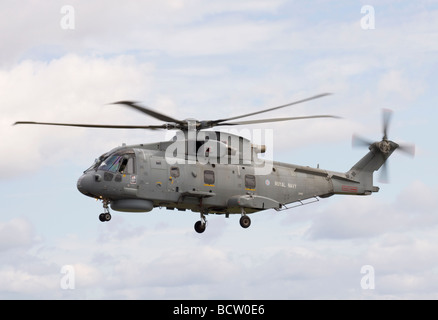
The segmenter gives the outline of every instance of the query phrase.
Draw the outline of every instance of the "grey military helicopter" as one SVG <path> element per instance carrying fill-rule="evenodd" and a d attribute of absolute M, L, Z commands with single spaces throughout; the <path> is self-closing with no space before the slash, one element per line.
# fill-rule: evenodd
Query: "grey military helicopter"
<path fill-rule="evenodd" d="M 104 222 L 112 220 L 109 208 L 116 211 L 127 212 L 147 212 L 158 206 L 171 210 L 200 212 L 200 220 L 193 225 L 197 233 L 205 232 L 207 223 L 206 214 L 223 214 L 227 218 L 231 214 L 240 214 L 240 225 L 244 228 L 249 228 L 251 221 L 248 214 L 269 209 L 280 211 L 315 202 L 334 195 L 369 195 L 380 190 L 373 183 L 373 173 L 381 168 L 396 149 L 414 156 L 415 149 L 413 145 L 400 145 L 388 139 L 387 132 L 392 113 L 388 110 L 383 109 L 383 139 L 373 143 L 354 135 L 353 146 L 366 145 L 370 151 L 346 172 L 338 172 L 262 159 L 261 155 L 266 151 L 266 146 L 253 144 L 249 139 L 228 132 L 205 130 L 220 126 L 232 126 L 305 119 L 322 118 L 339 118 L 331 115 L 322 115 L 239 121 L 235 120 L 287 107 L 329 95 L 328 92 L 269 109 L 222 119 L 201 121 L 191 119 L 179 120 L 130 101 L 115 102 L 165 122 L 161 125 L 115 125 L 79 124 L 20 121 L 14 124 L 50 125 L 95 128 L 126 129 L 156 129 L 176 130 L 176 134 L 171 140 L 158 142 L 117 147 L 99 157 L 91 167 L 86 170 L 77 182 L 77 189 L 85 195 L 102 201 L 104 212 L 99 215 L 100 221 Z M 386 169 L 382 170 L 386 177 Z"/>

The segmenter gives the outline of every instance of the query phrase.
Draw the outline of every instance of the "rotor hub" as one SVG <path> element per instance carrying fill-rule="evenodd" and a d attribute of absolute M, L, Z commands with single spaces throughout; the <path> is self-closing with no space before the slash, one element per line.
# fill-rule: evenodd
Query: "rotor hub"
<path fill-rule="evenodd" d="M 387 140 L 383 140 L 377 144 L 381 152 L 385 154 L 388 154 L 391 150 L 391 143 Z"/>

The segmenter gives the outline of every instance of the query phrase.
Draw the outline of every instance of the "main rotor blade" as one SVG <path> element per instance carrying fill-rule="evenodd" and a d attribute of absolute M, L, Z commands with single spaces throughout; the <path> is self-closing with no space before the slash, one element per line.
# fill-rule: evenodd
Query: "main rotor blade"
<path fill-rule="evenodd" d="M 332 94 L 330 93 L 325 93 L 317 95 L 304 99 L 300 100 L 287 104 L 275 107 L 254 112 L 233 117 L 223 119 L 215 120 L 212 121 L 212 126 L 218 125 L 219 123 L 227 121 L 232 120 L 238 119 L 246 117 L 263 113 L 275 110 L 289 106 L 290 106 L 308 101 L 326 96 Z"/>
<path fill-rule="evenodd" d="M 98 128 L 102 128 L 123 129 L 165 129 L 168 127 L 165 125 L 154 125 L 150 126 L 128 125 L 107 125 L 85 124 L 81 124 L 59 123 L 38 122 L 26 121 L 19 121 L 14 123 L 14 125 L 26 124 L 39 125 L 65 126 L 72 127 Z"/>
<path fill-rule="evenodd" d="M 137 105 L 136 102 L 130 101 L 118 101 L 111 104 L 121 104 L 135 109 L 143 113 L 162 121 L 178 123 L 179 124 L 183 124 L 184 122 L 173 118 L 153 110 Z"/>
<path fill-rule="evenodd" d="M 355 134 L 354 134 L 352 138 L 352 146 L 355 147 L 369 147 L 373 142 L 363 138 Z"/>
<path fill-rule="evenodd" d="M 263 123 L 276 122 L 294 120 L 310 119 L 317 118 L 340 118 L 340 117 L 329 115 L 316 115 L 312 116 L 292 117 L 282 118 L 262 119 L 256 120 L 242 121 L 232 122 L 220 123 L 215 126 L 237 125 L 241 125 L 256 124 Z"/>

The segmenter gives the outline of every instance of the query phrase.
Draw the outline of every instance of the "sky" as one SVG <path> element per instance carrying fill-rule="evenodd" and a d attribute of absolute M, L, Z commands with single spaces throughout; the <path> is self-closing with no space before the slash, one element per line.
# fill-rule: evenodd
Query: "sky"
<path fill-rule="evenodd" d="M 437 138 L 438 1 L 330 1 L 242 0 L 206 1 L 194 0 L 134 1 L 4 1 L 0 5 L 0 190 L 0 299 L 319 299 L 438 299 L 438 187 L 436 179 Z M 377 171 L 374 184 L 380 187 L 380 192 L 364 197 L 335 196 L 304 206 L 279 212 L 268 210 L 250 215 L 252 223 L 249 229 L 241 229 L 238 216 L 209 215 L 207 231 L 197 235 L 193 227 L 200 214 L 156 209 L 148 213 L 134 214 L 113 212 L 110 223 L 99 222 L 102 204 L 76 190 L 77 179 L 100 155 L 117 146 L 166 140 L 169 132 L 159 131 L 95 129 L 12 125 L 15 121 L 35 121 L 113 124 L 161 124 L 157 120 L 110 102 L 130 99 L 175 118 L 207 120 L 235 116 L 328 92 L 332 95 L 250 119 L 332 114 L 342 119 L 319 119 L 250 126 L 244 129 L 272 130 L 274 139 L 271 146 L 273 160 L 343 172 L 347 172 L 368 150 L 351 147 L 353 133 L 375 142 L 382 138 L 382 107 L 394 111 L 388 134 L 394 142 L 415 144 L 416 152 L 414 159 L 396 151 L 388 162 L 390 183 L 379 183 Z"/>

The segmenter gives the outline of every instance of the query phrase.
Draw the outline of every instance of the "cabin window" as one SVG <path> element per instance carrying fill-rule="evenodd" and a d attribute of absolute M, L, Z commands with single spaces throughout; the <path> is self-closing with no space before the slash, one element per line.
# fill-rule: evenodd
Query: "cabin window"
<path fill-rule="evenodd" d="M 204 173 L 204 183 L 208 185 L 214 185 L 215 181 L 215 178 L 214 171 L 209 170 L 205 170 Z"/>
<path fill-rule="evenodd" d="M 253 175 L 245 175 L 245 187 L 248 189 L 255 189 L 256 187 L 256 183 L 255 176 Z"/>
<path fill-rule="evenodd" d="M 180 175 L 180 171 L 178 167 L 171 167 L 170 172 L 170 176 L 174 178 L 178 178 Z"/>

